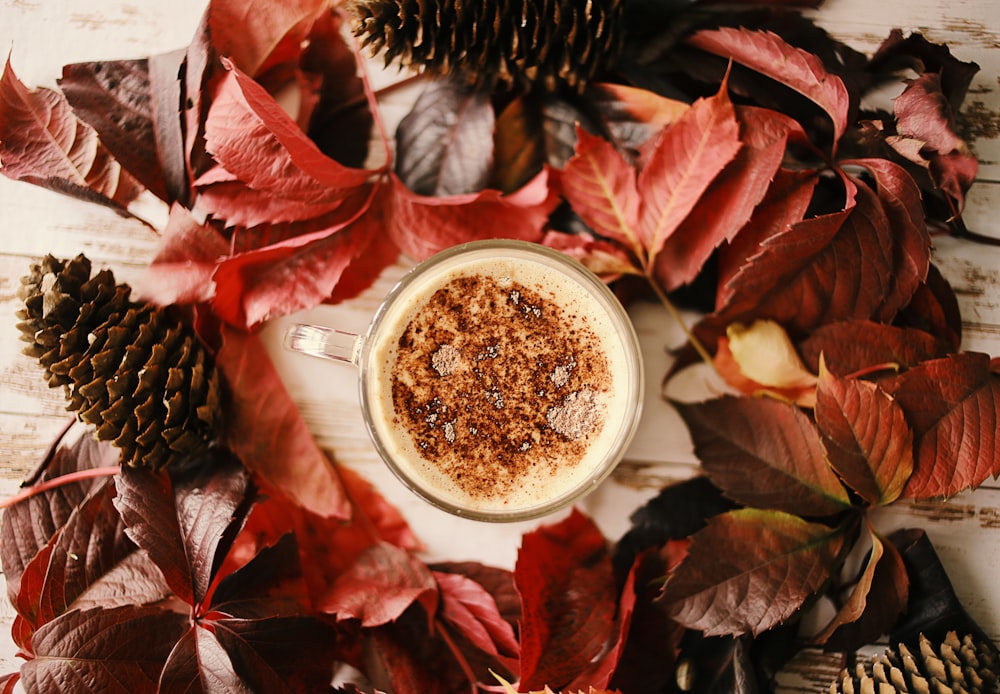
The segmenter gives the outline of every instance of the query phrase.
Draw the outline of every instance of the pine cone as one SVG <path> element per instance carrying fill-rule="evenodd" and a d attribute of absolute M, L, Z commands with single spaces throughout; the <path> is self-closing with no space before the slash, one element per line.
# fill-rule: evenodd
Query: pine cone
<path fill-rule="evenodd" d="M 994 646 L 966 634 L 960 642 L 955 631 L 950 631 L 940 645 L 936 647 L 921 633 L 918 653 L 913 653 L 902 643 L 868 663 L 859 663 L 854 673 L 844 670 L 839 679 L 830 685 L 829 694 L 892 694 L 896 692 L 908 692 L 916 694 L 963 693 L 971 694 L 1000 692 L 1000 664 Z"/>
<path fill-rule="evenodd" d="M 581 91 L 586 83 L 609 69 L 617 59 L 623 44 L 623 0 L 358 0 L 355 4 L 355 34 L 376 53 L 385 50 L 386 66 L 398 58 L 402 64 L 419 66 L 443 75 L 455 74 L 470 86 L 491 90 L 499 86 L 541 87 L 552 92 L 562 85 Z"/>
<path fill-rule="evenodd" d="M 18 295 L 25 307 L 18 311 L 20 338 L 30 344 L 23 352 L 38 359 L 50 387 L 64 386 L 69 408 L 80 420 L 95 426 L 98 439 L 110 440 L 122 450 L 122 464 L 160 469 L 204 450 L 213 440 L 220 407 L 220 383 L 210 356 L 191 331 L 164 308 L 130 301 L 131 287 L 116 283 L 112 273 L 105 269 L 91 277 L 91 262 L 82 255 L 65 262 L 49 256 L 31 267 L 30 273 L 22 279 Z"/>

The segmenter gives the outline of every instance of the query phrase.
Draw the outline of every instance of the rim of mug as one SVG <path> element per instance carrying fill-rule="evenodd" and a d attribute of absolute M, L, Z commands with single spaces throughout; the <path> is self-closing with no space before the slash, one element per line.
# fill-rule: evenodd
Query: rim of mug
<path fill-rule="evenodd" d="M 363 337 L 359 362 L 359 399 L 367 433 L 381 459 L 406 488 L 428 503 L 455 516 L 481 521 L 504 522 L 531 520 L 556 512 L 583 498 L 611 474 L 624 455 L 638 427 L 642 409 L 644 384 L 643 363 L 637 334 L 626 310 L 604 282 L 580 262 L 566 254 L 534 242 L 511 239 L 488 239 L 462 243 L 448 248 L 416 264 L 390 290 L 380 304 Z M 376 427 L 369 400 L 369 362 L 378 331 L 393 305 L 413 283 L 428 271 L 461 255 L 494 251 L 525 253 L 553 263 L 590 290 L 595 299 L 605 307 L 623 346 L 630 353 L 628 383 L 633 395 L 628 402 L 629 411 L 606 455 L 594 468 L 593 473 L 565 492 L 541 503 L 512 509 L 489 509 L 466 508 L 461 501 L 449 498 L 426 488 L 417 475 L 409 474 L 386 448 Z"/>

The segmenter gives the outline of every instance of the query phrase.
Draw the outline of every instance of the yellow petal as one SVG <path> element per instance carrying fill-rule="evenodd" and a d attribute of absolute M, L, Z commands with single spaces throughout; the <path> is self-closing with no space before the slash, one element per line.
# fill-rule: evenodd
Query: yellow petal
<path fill-rule="evenodd" d="M 814 386 L 818 378 L 807 370 L 784 329 L 780 324 L 769 320 L 756 320 L 748 328 L 739 323 L 730 324 L 727 328 L 730 352 L 745 377 L 768 388 L 800 388 Z"/>

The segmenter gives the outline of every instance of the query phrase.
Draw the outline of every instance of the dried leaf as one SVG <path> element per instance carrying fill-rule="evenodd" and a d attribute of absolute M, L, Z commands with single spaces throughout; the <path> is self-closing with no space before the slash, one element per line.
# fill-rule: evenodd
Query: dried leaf
<path fill-rule="evenodd" d="M 769 398 L 755 399 L 727 396 L 701 403 L 674 403 L 692 435 L 696 453 L 710 479 L 729 497 L 741 503 L 761 508 L 775 509 L 807 516 L 833 515 L 851 505 L 847 492 L 827 463 L 815 426 L 798 407 Z"/>
<path fill-rule="evenodd" d="M 494 598 L 481 584 L 461 574 L 434 571 L 433 575 L 438 587 L 441 600 L 440 619 L 470 642 L 474 646 L 504 665 L 509 670 L 517 672 L 520 647 L 512 625 L 503 618 Z"/>
<path fill-rule="evenodd" d="M 820 356 L 824 359 L 831 373 L 841 376 L 858 373 L 880 365 L 897 366 L 903 369 L 909 368 L 929 359 L 944 356 L 949 349 L 930 333 L 911 328 L 903 328 L 865 320 L 850 320 L 830 323 L 820 326 L 798 345 L 799 351 L 810 368 L 818 371 Z"/>
<path fill-rule="evenodd" d="M 815 386 L 817 377 L 806 369 L 785 330 L 776 322 L 765 320 L 756 320 L 748 327 L 738 323 L 731 324 L 727 329 L 728 348 L 744 376 L 761 385 L 778 389 L 795 389 Z"/>
<path fill-rule="evenodd" d="M 819 589 L 829 576 L 844 540 L 842 533 L 823 524 L 810 523 L 790 514 L 749 508 L 729 512 L 709 520 L 707 527 L 694 535 L 687 557 L 670 576 L 661 597 L 670 615 L 688 628 L 700 630 L 709 636 L 717 635 L 760 634 L 778 625 L 793 615 L 805 601 Z"/>
<path fill-rule="evenodd" d="M 893 502 L 900 496 L 913 470 L 913 436 L 902 409 L 888 394 L 873 383 L 854 378 L 840 378 L 827 371 L 821 362 L 820 375 L 816 396 L 815 417 L 829 461 L 847 485 L 869 504 L 884 505 Z"/>

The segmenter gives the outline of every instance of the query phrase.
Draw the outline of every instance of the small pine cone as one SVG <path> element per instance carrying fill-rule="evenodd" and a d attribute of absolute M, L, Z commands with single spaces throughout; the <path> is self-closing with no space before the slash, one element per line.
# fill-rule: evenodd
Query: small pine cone
<path fill-rule="evenodd" d="M 210 356 L 191 331 L 163 308 L 131 301 L 129 285 L 116 284 L 112 273 L 105 269 L 91 277 L 91 262 L 82 255 L 64 262 L 49 256 L 31 266 L 30 273 L 22 278 L 18 296 L 25 302 L 18 314 L 21 339 L 29 343 L 23 352 L 39 360 L 50 387 L 63 386 L 69 403 L 67 409 L 76 412 L 79 420 L 95 426 L 98 439 L 110 440 L 122 450 L 122 464 L 160 469 L 179 462 L 206 449 L 214 438 L 216 424 L 220 419 L 220 382 Z"/>
<path fill-rule="evenodd" d="M 902 643 L 867 663 L 858 663 L 853 673 L 845 669 L 829 689 L 830 694 L 894 694 L 898 692 L 917 694 L 983 694 L 1000 692 L 1000 663 L 994 646 L 967 635 L 960 640 L 952 630 L 937 647 L 921 634 L 918 653 L 913 653 Z"/>
<path fill-rule="evenodd" d="M 564 85 L 581 92 L 587 82 L 599 76 L 613 66 L 622 49 L 624 29 L 623 14 L 624 0 L 355 0 L 355 34 L 376 54 L 384 50 L 386 65 L 398 59 L 401 64 L 417 66 L 444 75 L 454 74 L 471 87 L 492 90 L 498 87 L 541 87 L 551 92 Z"/>

